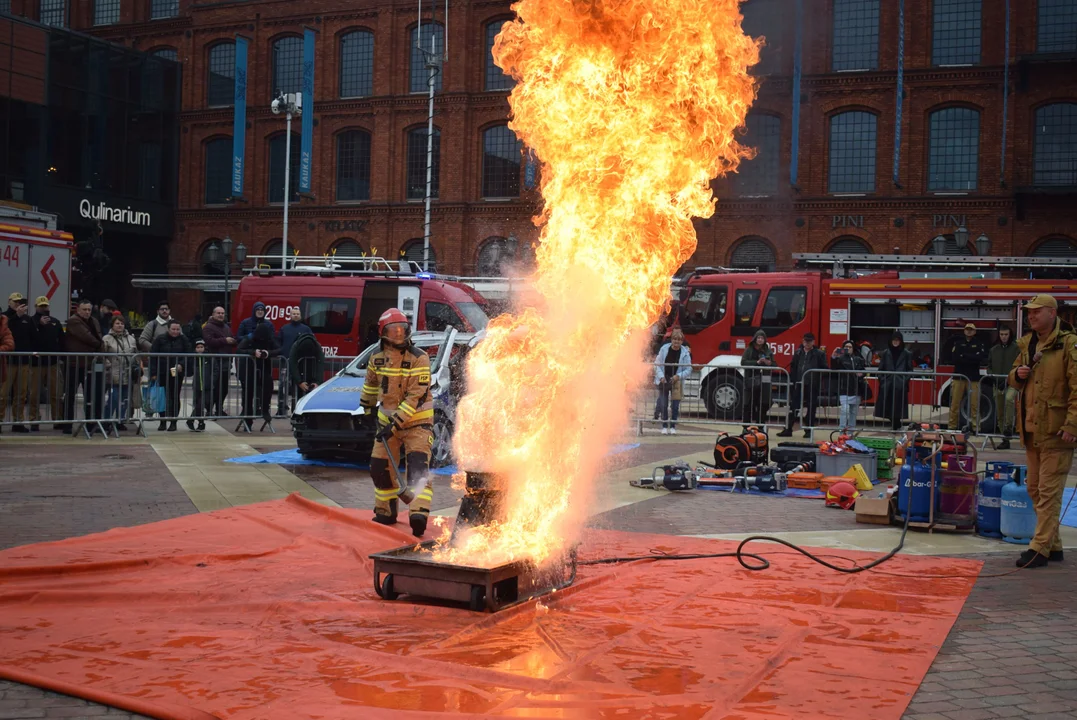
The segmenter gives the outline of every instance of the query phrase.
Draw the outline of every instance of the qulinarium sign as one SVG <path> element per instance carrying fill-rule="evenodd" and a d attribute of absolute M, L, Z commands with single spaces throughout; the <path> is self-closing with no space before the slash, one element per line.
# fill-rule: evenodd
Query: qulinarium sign
<path fill-rule="evenodd" d="M 110 207 L 102 202 L 95 206 L 87 199 L 82 199 L 79 204 L 79 209 L 81 218 L 131 225 L 149 227 L 151 223 L 151 215 L 147 212 L 133 210 L 130 206 L 126 208 Z"/>

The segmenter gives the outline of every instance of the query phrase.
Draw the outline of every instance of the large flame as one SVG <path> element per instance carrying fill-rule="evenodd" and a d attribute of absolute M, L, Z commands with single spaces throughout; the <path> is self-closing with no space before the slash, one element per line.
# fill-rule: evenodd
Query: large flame
<path fill-rule="evenodd" d="M 755 84 L 747 71 L 758 59 L 758 44 L 741 32 L 738 0 L 521 0 L 514 5 L 518 19 L 504 26 L 494 46 L 494 60 L 518 81 L 509 99 L 513 114 L 510 126 L 540 160 L 544 206 L 533 286 L 539 300 L 517 314 L 495 318 L 469 360 L 469 394 L 461 401 L 454 444 L 461 467 L 496 472 L 506 479 L 508 497 L 506 521 L 473 531 L 440 552 L 443 559 L 484 564 L 527 557 L 539 563 L 562 549 L 580 527 L 602 455 L 625 425 L 630 395 L 647 370 L 640 360 L 645 332 L 668 303 L 670 278 L 696 248 L 692 217 L 710 217 L 714 208 L 710 179 L 734 168 L 747 153 L 733 138 L 755 97 Z"/>

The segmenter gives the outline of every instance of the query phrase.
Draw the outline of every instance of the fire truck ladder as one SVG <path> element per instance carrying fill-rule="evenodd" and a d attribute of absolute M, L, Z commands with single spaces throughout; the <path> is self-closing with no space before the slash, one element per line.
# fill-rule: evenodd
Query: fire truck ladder
<path fill-rule="evenodd" d="M 1077 270 L 1077 258 L 946 255 L 883 255 L 832 253 L 793 253 L 793 259 L 798 268 L 830 266 L 834 277 L 848 277 L 848 273 L 854 270 L 884 270 L 903 269 L 911 271 L 953 271 L 957 269 L 973 271 L 994 271 L 1017 270 L 1026 271 L 1034 269 L 1066 267 Z"/>

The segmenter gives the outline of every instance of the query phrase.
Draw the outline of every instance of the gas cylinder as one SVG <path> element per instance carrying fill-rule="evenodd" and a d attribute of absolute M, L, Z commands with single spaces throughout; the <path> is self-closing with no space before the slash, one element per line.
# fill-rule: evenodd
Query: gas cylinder
<path fill-rule="evenodd" d="M 1000 513 L 1001 509 L 1001 497 L 1003 487 L 1012 480 L 1014 464 L 1009 462 L 997 461 L 986 462 L 985 476 L 979 484 L 977 496 L 977 534 L 985 537 L 996 538 L 1002 538 Z"/>
<path fill-rule="evenodd" d="M 898 478 L 898 486 L 897 490 L 898 502 L 898 514 L 901 518 L 905 517 L 908 507 L 910 481 L 912 469 L 912 462 L 906 462 L 912 459 L 913 454 L 911 452 L 907 455 L 904 455 L 895 461 L 900 467 Z"/>
<path fill-rule="evenodd" d="M 975 469 L 977 462 L 975 455 L 952 455 L 947 455 L 939 480 L 937 492 L 939 499 L 938 509 L 940 513 L 960 528 L 973 528 L 975 521 L 975 503 L 978 479 Z"/>
<path fill-rule="evenodd" d="M 931 452 L 930 447 L 917 447 L 911 457 L 907 453 L 906 460 L 912 460 L 908 465 L 903 465 L 899 477 L 899 512 L 903 517 L 908 513 L 910 521 L 925 522 L 930 521 L 931 499 L 931 480 L 932 466 L 924 460 Z M 938 510 L 939 493 L 935 492 L 935 506 Z"/>
<path fill-rule="evenodd" d="M 1000 529 L 1005 541 L 1016 544 L 1027 545 L 1035 533 L 1036 515 L 1024 481 L 1027 471 L 1026 466 L 1015 466 L 1012 481 L 1003 486 L 1001 493 Z"/>

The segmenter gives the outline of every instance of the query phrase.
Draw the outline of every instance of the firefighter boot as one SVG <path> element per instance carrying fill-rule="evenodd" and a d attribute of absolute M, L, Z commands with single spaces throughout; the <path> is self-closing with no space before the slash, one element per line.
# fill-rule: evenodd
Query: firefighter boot
<path fill-rule="evenodd" d="M 409 520 L 414 537 L 420 538 L 424 535 L 427 526 L 433 490 L 428 472 L 429 456 L 426 452 L 409 452 L 407 455 L 408 485 L 416 495 L 409 508 Z"/>
<path fill-rule="evenodd" d="M 385 459 L 372 457 L 370 463 L 370 471 L 372 480 L 375 487 L 375 496 L 374 521 L 386 525 L 396 524 L 398 507 L 397 499 L 400 489 L 393 480 L 389 467 L 389 462 Z"/>

